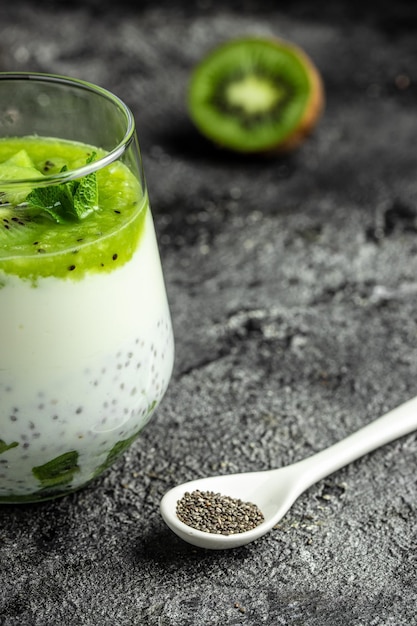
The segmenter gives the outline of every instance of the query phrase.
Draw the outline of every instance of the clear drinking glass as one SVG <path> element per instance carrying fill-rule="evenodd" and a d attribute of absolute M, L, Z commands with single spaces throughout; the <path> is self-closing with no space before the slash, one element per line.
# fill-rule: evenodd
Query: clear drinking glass
<path fill-rule="evenodd" d="M 126 105 L 112 93 L 86 82 L 47 74 L 0 73 L 0 502 L 33 502 L 61 496 L 87 484 L 111 465 L 136 438 L 164 396 L 172 371 L 174 347 L 169 309 L 132 114 Z"/>

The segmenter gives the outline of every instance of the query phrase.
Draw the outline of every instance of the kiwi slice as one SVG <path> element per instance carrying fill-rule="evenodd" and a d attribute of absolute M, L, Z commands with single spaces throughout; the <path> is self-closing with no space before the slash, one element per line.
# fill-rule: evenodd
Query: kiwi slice
<path fill-rule="evenodd" d="M 23 201 L 31 190 L 33 186 L 21 186 L 18 191 L 12 186 L 8 185 L 7 181 L 19 180 L 24 181 L 42 178 L 42 174 L 36 169 L 32 161 L 26 151 L 22 149 L 7 160 L 0 164 L 0 205 L 7 205 L 9 204 L 16 205 Z"/>
<path fill-rule="evenodd" d="M 296 45 L 282 40 L 248 37 L 230 41 L 217 47 L 198 63 L 191 75 L 188 94 L 188 106 L 191 119 L 202 134 L 221 147 L 244 153 L 265 153 L 279 151 L 288 151 L 297 147 L 314 127 L 322 112 L 324 104 L 324 90 L 320 73 L 306 53 Z"/>

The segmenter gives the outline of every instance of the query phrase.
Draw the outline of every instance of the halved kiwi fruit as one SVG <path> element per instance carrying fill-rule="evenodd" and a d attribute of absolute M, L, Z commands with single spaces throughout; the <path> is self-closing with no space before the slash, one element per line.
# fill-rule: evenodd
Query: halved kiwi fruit
<path fill-rule="evenodd" d="M 188 95 L 188 107 L 191 119 L 202 134 L 218 145 L 228 149 L 244 153 L 264 153 L 290 150 L 298 146 L 314 127 L 322 112 L 324 104 L 324 89 L 320 73 L 306 53 L 296 45 L 282 40 L 256 37 L 246 37 L 233 40 L 219 46 L 210 53 L 195 67 L 190 79 Z"/>

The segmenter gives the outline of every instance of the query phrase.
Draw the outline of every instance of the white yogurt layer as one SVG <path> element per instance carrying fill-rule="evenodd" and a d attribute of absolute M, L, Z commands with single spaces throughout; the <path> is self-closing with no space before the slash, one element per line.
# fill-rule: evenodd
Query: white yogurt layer
<path fill-rule="evenodd" d="M 54 490 L 78 488 L 104 469 L 142 428 L 161 399 L 168 385 L 173 365 L 173 337 L 163 278 L 151 215 L 148 210 L 139 245 L 131 260 L 111 272 L 86 274 L 81 280 L 49 278 L 40 279 L 35 288 L 30 281 L 9 276 L 0 292 L 0 497 L 35 495 L 39 498 Z"/>

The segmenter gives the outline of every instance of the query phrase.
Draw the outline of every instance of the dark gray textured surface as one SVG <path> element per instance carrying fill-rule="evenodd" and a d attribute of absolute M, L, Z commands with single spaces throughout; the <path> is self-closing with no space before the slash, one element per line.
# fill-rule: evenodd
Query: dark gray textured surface
<path fill-rule="evenodd" d="M 0 6 L 0 69 L 54 72 L 84 78 L 115 91 L 135 112 L 175 328 L 177 357 L 173 380 L 162 406 L 141 437 L 114 468 L 87 489 L 59 501 L 33 506 L 2 506 L 0 510 L 0 622 L 1 626 L 110 625 L 190 626 L 201 625 L 412 626 L 417 623 L 416 435 L 410 435 L 373 453 L 313 487 L 299 499 L 277 529 L 258 542 L 232 552 L 206 552 L 184 544 L 165 527 L 158 513 L 160 497 L 172 485 L 206 474 L 263 469 L 288 464 L 327 446 L 417 393 L 417 127 L 416 120 L 417 10 L 411 2 L 381 3 L 377 11 L 357 3 L 259 2 L 136 3 L 107 7 L 93 0 L 77 4 L 16 2 Z M 327 108 L 316 133 L 294 154 L 271 162 L 233 157 L 210 148 L 191 128 L 185 115 L 184 95 L 190 68 L 209 47 L 234 35 L 253 32 L 283 36 L 303 46 L 322 70 L 327 92 Z M 402 74 L 410 78 L 409 88 L 400 89 Z"/>

